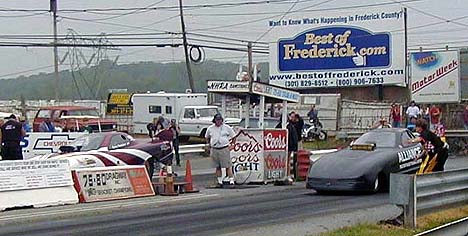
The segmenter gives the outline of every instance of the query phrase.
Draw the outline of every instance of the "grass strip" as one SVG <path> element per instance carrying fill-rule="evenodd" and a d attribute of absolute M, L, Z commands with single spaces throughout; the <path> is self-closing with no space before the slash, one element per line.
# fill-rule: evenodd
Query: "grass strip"
<path fill-rule="evenodd" d="M 383 223 L 379 224 L 362 223 L 354 226 L 344 227 L 336 230 L 323 233 L 319 234 L 321 236 L 409 236 L 449 223 L 468 216 L 468 204 L 458 208 L 454 208 L 418 217 L 417 222 L 418 227 L 416 230 L 406 229 L 401 226 L 397 226 Z"/>

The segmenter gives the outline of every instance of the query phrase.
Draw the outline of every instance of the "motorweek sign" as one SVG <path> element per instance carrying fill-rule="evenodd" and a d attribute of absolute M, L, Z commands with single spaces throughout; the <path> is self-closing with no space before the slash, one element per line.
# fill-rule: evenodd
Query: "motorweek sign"
<path fill-rule="evenodd" d="M 458 102 L 460 101 L 460 68 L 459 51 L 430 51 L 428 52 L 416 52 L 411 54 L 411 90 L 412 100 L 413 100 L 419 103 L 435 103 Z"/>
<path fill-rule="evenodd" d="M 272 19 L 267 22 L 271 30 L 270 34 L 271 38 L 269 47 L 270 55 L 270 84 L 276 85 L 293 89 L 303 89 L 319 87 L 333 87 L 372 86 L 382 84 L 405 85 L 404 11 L 398 5 L 388 7 L 371 7 L 346 10 L 332 10 L 312 13 L 304 11 L 288 14 L 288 17 L 280 19 Z"/>

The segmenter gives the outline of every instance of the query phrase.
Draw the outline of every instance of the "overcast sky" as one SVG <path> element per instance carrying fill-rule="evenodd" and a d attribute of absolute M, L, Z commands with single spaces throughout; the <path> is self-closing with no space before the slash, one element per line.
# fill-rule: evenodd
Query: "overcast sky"
<path fill-rule="evenodd" d="M 219 5 L 225 3 L 267 2 L 260 0 L 185 0 L 183 4 L 187 6 L 184 12 L 187 30 L 189 43 L 239 48 L 246 44 L 241 41 L 226 41 L 224 38 L 268 42 L 272 40 L 269 36 L 268 20 L 287 18 L 288 13 L 299 9 L 306 10 L 314 16 L 320 16 L 320 10 L 339 7 L 360 6 L 368 4 L 398 2 L 394 0 L 273 0 L 269 3 L 255 4 Z M 58 0 L 59 17 L 58 30 L 59 35 L 66 35 L 72 30 L 81 35 L 116 34 L 144 34 L 151 33 L 155 35 L 125 36 L 126 37 L 139 37 L 139 40 L 120 40 L 113 36 L 108 37 L 113 44 L 124 43 L 181 43 L 177 35 L 166 34 L 169 32 L 181 32 L 177 0 Z M 421 0 L 403 3 L 408 9 L 409 47 L 414 49 L 420 46 L 431 48 L 439 48 L 447 45 L 455 47 L 468 45 L 468 0 Z M 2 0 L 0 10 L 0 42 L 51 42 L 50 38 L 29 39 L 7 38 L 13 35 L 52 35 L 52 18 L 50 13 L 42 11 L 30 12 L 12 12 L 7 10 L 18 9 L 43 10 L 49 9 L 49 0 L 32 0 L 10 1 Z M 27 75 L 53 71 L 53 48 L 42 48 L 0 47 L 0 78 L 12 78 L 22 75 Z M 113 60 L 118 56 L 118 64 L 143 61 L 166 62 L 183 60 L 183 48 L 166 48 L 140 47 L 138 48 L 120 48 L 120 50 L 107 50 L 105 55 L 100 56 Z M 206 49 L 206 58 L 246 64 L 245 53 L 220 50 Z M 125 11 L 88 11 L 93 9 L 139 8 L 150 7 L 159 9 Z M 88 61 L 95 52 L 91 49 L 82 49 L 83 55 Z M 268 60 L 267 55 L 255 54 L 254 62 L 264 62 Z M 60 66 L 61 70 L 70 69 L 70 59 L 68 56 Z M 62 60 L 67 53 L 68 48 L 60 48 L 59 53 Z M 257 44 L 256 49 L 266 51 L 263 44 Z M 212 4 L 217 5 L 210 7 L 193 7 Z M 85 9 L 89 12 L 76 11 Z M 206 36 L 222 37 L 218 38 Z"/>

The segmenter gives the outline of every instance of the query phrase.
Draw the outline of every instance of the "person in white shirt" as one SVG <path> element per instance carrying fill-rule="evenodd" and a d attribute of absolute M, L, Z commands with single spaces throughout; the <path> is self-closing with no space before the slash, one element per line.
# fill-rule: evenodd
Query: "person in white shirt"
<path fill-rule="evenodd" d="M 234 185 L 234 181 L 232 169 L 232 162 L 230 156 L 230 152 L 229 148 L 230 140 L 235 134 L 233 130 L 230 126 L 223 123 L 223 117 L 219 113 L 214 116 L 213 121 L 214 124 L 208 127 L 205 136 L 208 145 L 210 149 L 210 155 L 213 161 L 213 164 L 216 169 L 217 187 L 223 187 L 223 179 L 221 175 L 221 168 L 225 168 L 227 174 L 229 178 L 229 183 L 232 187 Z"/>
<path fill-rule="evenodd" d="M 421 112 L 418 106 L 417 107 L 415 101 L 411 101 L 409 106 L 406 111 L 407 119 L 406 121 L 409 122 L 410 118 L 413 117 L 419 117 L 421 113 Z"/>

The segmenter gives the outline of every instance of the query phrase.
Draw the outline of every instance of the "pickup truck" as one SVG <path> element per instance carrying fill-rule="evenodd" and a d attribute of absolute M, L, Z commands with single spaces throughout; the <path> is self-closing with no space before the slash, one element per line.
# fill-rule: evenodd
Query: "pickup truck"
<path fill-rule="evenodd" d="M 179 125 L 181 129 L 181 139 L 187 139 L 191 136 L 200 137 L 204 137 L 208 127 L 213 124 L 212 120 L 215 114 L 219 113 L 218 106 L 184 106 L 184 111 L 179 120 Z M 224 123 L 232 126 L 239 125 L 240 119 L 234 118 L 224 118 Z"/>
<path fill-rule="evenodd" d="M 79 106 L 49 106 L 40 108 L 36 114 L 33 123 L 33 131 L 38 133 L 40 124 L 46 119 L 50 118 L 54 124 L 55 127 L 60 127 L 63 132 L 69 132 L 82 131 L 86 130 L 90 132 L 98 132 L 111 131 L 116 130 L 117 126 L 116 122 L 112 120 L 100 118 L 100 117 L 96 108 Z"/>

